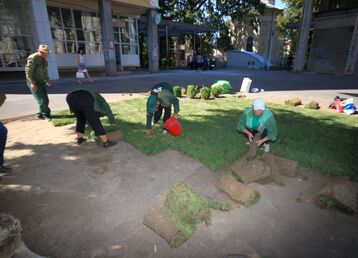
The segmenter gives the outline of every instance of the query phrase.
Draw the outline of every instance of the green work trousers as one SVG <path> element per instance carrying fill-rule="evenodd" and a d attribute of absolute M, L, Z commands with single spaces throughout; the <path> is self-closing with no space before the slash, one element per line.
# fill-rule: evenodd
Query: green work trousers
<path fill-rule="evenodd" d="M 49 107 L 49 100 L 47 92 L 47 84 L 44 82 L 35 82 L 37 88 L 35 91 L 31 89 L 30 83 L 28 82 L 27 81 L 27 85 L 30 90 L 32 94 L 36 100 L 39 106 L 39 113 L 38 111 L 37 115 L 47 116 L 50 116 L 51 112 L 50 108 Z"/>

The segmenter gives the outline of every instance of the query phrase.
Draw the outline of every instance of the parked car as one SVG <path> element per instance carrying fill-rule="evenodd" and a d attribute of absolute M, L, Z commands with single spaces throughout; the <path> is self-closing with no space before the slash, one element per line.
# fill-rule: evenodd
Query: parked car
<path fill-rule="evenodd" d="M 216 68 L 216 62 L 215 58 L 206 56 L 207 55 L 201 56 L 202 55 L 198 55 L 194 56 L 189 56 L 188 59 L 188 68 L 193 69 L 195 69 L 212 70 Z"/>

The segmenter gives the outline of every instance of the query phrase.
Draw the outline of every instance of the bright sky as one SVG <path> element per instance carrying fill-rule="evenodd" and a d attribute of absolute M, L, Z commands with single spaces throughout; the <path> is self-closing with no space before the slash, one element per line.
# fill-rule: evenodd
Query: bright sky
<path fill-rule="evenodd" d="M 281 1 L 283 0 L 276 0 L 275 5 L 277 7 L 281 9 L 285 8 L 285 4 Z"/>

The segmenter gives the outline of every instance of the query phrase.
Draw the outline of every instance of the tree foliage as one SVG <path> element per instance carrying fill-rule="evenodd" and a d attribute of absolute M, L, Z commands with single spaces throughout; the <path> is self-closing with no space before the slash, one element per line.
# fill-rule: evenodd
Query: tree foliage
<path fill-rule="evenodd" d="M 282 38 L 290 43 L 290 51 L 288 54 L 289 56 L 293 56 L 296 49 L 296 43 L 298 39 L 298 35 L 300 20 L 302 16 L 303 12 L 304 0 L 283 0 L 287 7 L 282 14 L 277 17 L 277 22 L 280 32 Z"/>
<path fill-rule="evenodd" d="M 265 6 L 260 0 L 160 0 L 161 12 L 164 17 L 176 22 L 181 22 L 195 24 L 202 24 L 217 28 L 219 32 L 214 38 L 212 32 L 201 36 L 201 41 L 204 45 L 206 44 L 205 48 L 209 49 L 208 45 L 212 44 L 215 38 L 217 46 L 222 50 L 226 50 L 233 47 L 230 40 L 233 35 L 230 35 L 230 21 L 235 22 L 238 26 L 242 26 L 248 23 L 253 27 L 257 27 L 259 23 L 259 18 L 261 14 L 263 14 Z"/>
<path fill-rule="evenodd" d="M 161 0 L 159 1 L 161 8 L 161 12 L 164 16 L 164 17 L 168 18 L 173 21 L 189 23 L 196 24 L 201 22 L 203 18 L 203 13 L 205 6 L 209 0 Z"/>

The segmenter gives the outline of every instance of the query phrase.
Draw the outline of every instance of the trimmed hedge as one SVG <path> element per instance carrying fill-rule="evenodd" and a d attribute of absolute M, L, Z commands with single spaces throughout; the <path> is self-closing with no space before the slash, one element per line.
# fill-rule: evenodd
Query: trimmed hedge
<path fill-rule="evenodd" d="M 201 98 L 206 100 L 210 98 L 210 95 L 211 91 L 209 87 L 202 87 L 200 90 L 200 94 Z"/>
<path fill-rule="evenodd" d="M 193 85 L 188 85 L 187 88 L 187 96 L 190 98 L 195 98 L 196 94 L 196 87 Z"/>
<path fill-rule="evenodd" d="M 211 92 L 212 96 L 216 98 L 220 96 L 221 93 L 222 95 L 222 88 L 220 87 L 215 87 L 211 89 Z"/>
<path fill-rule="evenodd" d="M 187 90 L 184 86 L 182 89 L 181 87 L 181 95 L 183 96 L 187 94 Z"/>
<path fill-rule="evenodd" d="M 174 86 L 173 88 L 174 96 L 179 97 L 179 99 L 182 95 L 181 87 L 179 86 Z"/>

